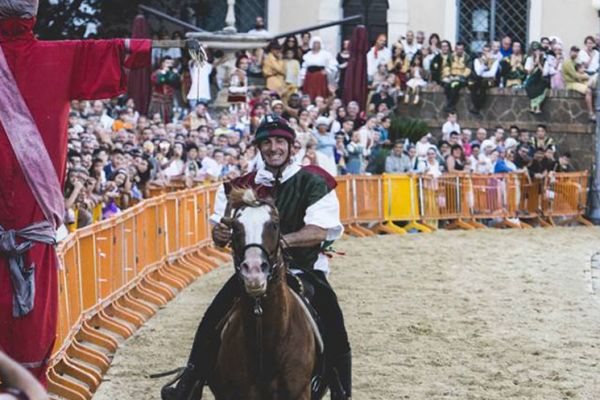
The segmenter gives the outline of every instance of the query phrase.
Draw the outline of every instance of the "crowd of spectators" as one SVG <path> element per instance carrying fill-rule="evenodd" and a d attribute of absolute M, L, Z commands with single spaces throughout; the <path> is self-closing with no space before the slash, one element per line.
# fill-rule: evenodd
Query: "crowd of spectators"
<path fill-rule="evenodd" d="M 235 60 L 226 60 L 222 52 L 208 50 L 209 61 L 200 66 L 179 49 L 156 50 L 153 54 L 152 94 L 148 115 L 139 115 L 132 99 L 126 96 L 103 101 L 73 101 L 69 118 L 67 174 L 65 190 L 67 224 L 74 229 L 114 215 L 169 185 L 191 186 L 201 183 L 229 179 L 259 168 L 262 161 L 252 142 L 254 130 L 266 113 L 277 113 L 287 119 L 298 135 L 292 150 L 294 162 L 322 167 L 333 175 L 372 173 L 420 173 L 438 176 L 446 172 L 489 173 L 524 170 L 533 178 L 557 171 L 573 171 L 568 151 L 557 155 L 557 149 L 543 124 L 532 133 L 514 126 L 506 130 L 499 126 L 495 131 L 461 129 L 453 110 L 460 88 L 481 77 L 476 89 L 471 89 L 474 104 L 485 95 L 485 88 L 496 85 L 507 87 L 526 87 L 538 68 L 550 88 L 565 87 L 590 95 L 598 60 L 597 40 L 586 38 L 584 51 L 572 49 L 570 59 L 562 61 L 559 39 L 542 39 L 539 45 L 532 43 L 529 57 L 522 54 L 523 46 L 507 37 L 482 48 L 481 54 L 471 62 L 463 44 L 457 43 L 452 53 L 452 45 L 432 33 L 426 43 L 424 32 L 410 33 L 388 48 L 385 36 L 379 36 L 367 56 L 370 93 L 367 109 L 361 110 L 357 102 L 342 103 L 344 73 L 350 57 L 348 40 L 343 42 L 341 51 L 335 56 L 321 46 L 323 41 L 307 32 L 298 37 L 290 36 L 281 43 L 273 42 L 265 49 L 237 53 Z M 449 113 L 440 138 L 427 134 L 415 143 L 390 135 L 393 109 L 400 103 L 419 103 L 420 88 L 431 84 L 441 84 L 447 92 Z M 229 107 L 217 110 L 212 104 L 218 90 L 227 88 Z M 264 22 L 257 17 L 256 33 L 264 32 Z M 558 62 L 552 69 L 544 65 Z M 535 97 L 531 103 L 542 105 Z"/>

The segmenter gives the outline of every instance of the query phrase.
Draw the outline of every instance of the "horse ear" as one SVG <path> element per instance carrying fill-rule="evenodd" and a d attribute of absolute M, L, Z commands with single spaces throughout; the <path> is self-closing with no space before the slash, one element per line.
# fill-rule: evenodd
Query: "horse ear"
<path fill-rule="evenodd" d="M 229 217 L 222 217 L 220 222 L 227 226 L 227 227 L 231 228 L 232 226 L 232 219 Z"/>

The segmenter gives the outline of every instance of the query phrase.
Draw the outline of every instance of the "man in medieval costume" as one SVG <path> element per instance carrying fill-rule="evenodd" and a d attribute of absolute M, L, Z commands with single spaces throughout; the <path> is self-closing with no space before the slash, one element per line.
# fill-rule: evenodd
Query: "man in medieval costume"
<path fill-rule="evenodd" d="M 111 98 L 126 92 L 126 69 L 150 66 L 151 40 L 118 40 L 46 42 L 37 40 L 33 33 L 38 5 L 36 0 L 0 0 L 0 348 L 28 370 L 44 384 L 47 363 L 53 348 L 56 334 L 58 310 L 58 262 L 54 246 L 57 228 L 61 225 L 65 211 L 62 187 L 65 176 L 69 103 L 73 99 L 86 100 Z"/>

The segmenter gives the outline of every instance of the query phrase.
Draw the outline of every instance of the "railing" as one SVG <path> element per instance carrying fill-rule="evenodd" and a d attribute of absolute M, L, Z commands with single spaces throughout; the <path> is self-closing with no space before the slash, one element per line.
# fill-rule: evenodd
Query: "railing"
<path fill-rule="evenodd" d="M 76 231 L 57 249 L 62 266 L 59 272 L 59 321 L 56 343 L 48 374 L 50 392 L 69 399 L 89 399 L 101 381 L 101 376 L 110 365 L 107 355 L 117 350 L 116 336 L 127 338 L 162 306 L 175 296 L 176 292 L 182 289 L 202 274 L 211 270 L 230 258 L 227 254 L 210 247 L 209 219 L 217 186 L 213 185 L 164 194 L 145 201 L 113 218 Z"/>
<path fill-rule="evenodd" d="M 210 246 L 209 216 L 214 205 L 217 184 L 165 193 L 141 203 L 113 218 L 76 231 L 57 249 L 62 266 L 59 272 L 59 323 L 56 344 L 48 373 L 49 391 L 64 398 L 80 400 L 91 398 L 110 362 L 107 355 L 115 352 L 118 345 L 116 337 L 127 338 L 180 290 L 197 278 L 231 258 L 227 254 Z M 359 236 L 371 236 L 381 232 L 403 234 L 410 230 L 431 232 L 441 220 L 447 228 L 475 229 L 484 227 L 492 222 L 499 227 L 529 227 L 533 221 L 545 226 L 576 221 L 591 224 L 583 218 L 588 194 L 588 172 L 552 175 L 542 180 L 530 180 L 523 174 L 469 175 L 444 175 L 438 178 L 420 175 L 338 176 L 336 192 L 340 202 L 340 216 L 348 234 Z M 180 187 L 172 184 L 171 191 Z"/>

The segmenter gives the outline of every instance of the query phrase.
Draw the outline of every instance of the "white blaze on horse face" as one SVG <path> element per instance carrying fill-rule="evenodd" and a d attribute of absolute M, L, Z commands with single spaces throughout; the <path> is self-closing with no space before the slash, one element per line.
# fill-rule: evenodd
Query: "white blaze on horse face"
<path fill-rule="evenodd" d="M 255 296 L 259 296 L 265 293 L 268 278 L 262 268 L 262 264 L 269 261 L 265 260 L 262 251 L 257 247 L 250 247 L 245 251 L 244 258 L 242 263 L 241 272 L 246 291 L 251 295 Z M 244 226 L 245 236 L 245 245 L 256 244 L 263 245 L 263 233 L 265 224 L 271 219 L 270 207 L 265 205 L 258 207 L 247 207 L 243 209 L 237 219 Z"/>

